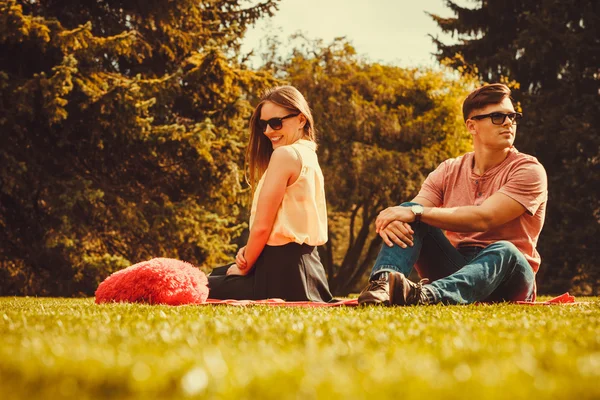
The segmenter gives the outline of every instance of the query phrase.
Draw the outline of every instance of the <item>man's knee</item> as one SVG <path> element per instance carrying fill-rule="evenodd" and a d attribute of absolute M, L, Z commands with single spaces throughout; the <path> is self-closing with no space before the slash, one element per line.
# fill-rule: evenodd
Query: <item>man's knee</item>
<path fill-rule="evenodd" d="M 529 263 L 521 251 L 511 242 L 503 240 L 494 243 L 485 248 L 486 249 L 497 253 L 502 256 L 503 260 L 508 261 L 507 265 L 513 264 L 517 270 L 521 270 L 521 274 L 528 276 L 528 280 L 535 279 L 535 277 Z"/>
<path fill-rule="evenodd" d="M 486 250 L 495 251 L 503 254 L 504 255 L 516 255 L 518 256 L 523 254 L 520 251 L 512 242 L 503 240 L 494 243 L 486 247 Z"/>

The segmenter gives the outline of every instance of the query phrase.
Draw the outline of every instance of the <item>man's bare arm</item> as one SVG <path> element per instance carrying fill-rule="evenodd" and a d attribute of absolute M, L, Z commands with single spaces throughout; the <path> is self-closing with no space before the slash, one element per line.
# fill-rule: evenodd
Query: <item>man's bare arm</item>
<path fill-rule="evenodd" d="M 526 210 L 523 205 L 505 194 L 498 192 L 484 201 L 480 206 L 467 206 L 448 208 L 436 208 L 426 207 L 422 216 L 422 221 L 430 225 L 446 230 L 457 232 L 484 232 L 493 229 L 506 223 L 522 215 Z"/>
<path fill-rule="evenodd" d="M 421 220 L 425 223 L 446 230 L 457 232 L 484 232 L 506 223 L 522 215 L 526 210 L 524 206 L 507 195 L 498 192 L 487 199 L 479 206 L 467 206 L 448 208 L 430 207 L 431 202 L 418 197 L 413 200 L 425 206 Z M 405 223 L 413 222 L 415 218 L 414 214 L 409 207 L 395 206 L 381 212 L 376 221 L 377 232 L 384 230 L 394 221 Z"/>

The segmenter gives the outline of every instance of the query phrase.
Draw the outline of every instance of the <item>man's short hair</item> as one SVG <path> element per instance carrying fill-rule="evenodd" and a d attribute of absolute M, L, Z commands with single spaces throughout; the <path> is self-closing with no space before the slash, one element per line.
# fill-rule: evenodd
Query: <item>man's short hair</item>
<path fill-rule="evenodd" d="M 466 122 L 473 110 L 481 109 L 491 104 L 497 104 L 503 101 L 504 98 L 509 97 L 510 99 L 511 90 L 505 84 L 497 83 L 481 86 L 469 94 L 463 103 L 463 117 Z"/>

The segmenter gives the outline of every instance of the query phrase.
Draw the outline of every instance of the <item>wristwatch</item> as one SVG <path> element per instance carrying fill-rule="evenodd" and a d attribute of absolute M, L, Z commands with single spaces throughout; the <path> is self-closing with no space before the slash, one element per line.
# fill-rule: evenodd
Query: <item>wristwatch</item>
<path fill-rule="evenodd" d="M 422 216 L 424 211 L 424 207 L 422 205 L 418 204 L 411 206 L 411 210 L 415 216 L 415 222 L 420 222 Z"/>

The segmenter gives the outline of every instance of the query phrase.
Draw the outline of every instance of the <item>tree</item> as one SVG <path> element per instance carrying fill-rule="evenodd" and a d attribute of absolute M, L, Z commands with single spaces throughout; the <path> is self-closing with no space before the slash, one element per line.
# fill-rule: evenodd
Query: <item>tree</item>
<path fill-rule="evenodd" d="M 445 159 L 470 149 L 471 142 L 462 122 L 460 110 L 462 100 L 474 83 L 466 79 L 459 80 L 449 74 L 449 70 L 406 69 L 369 62 L 360 58 L 346 40 L 340 39 L 325 47 L 320 41 L 298 45 L 291 59 L 280 61 L 279 69 L 270 71 L 295 85 L 306 97 L 314 113 L 319 144 L 318 153 L 325 178 L 329 217 L 329 241 L 321 250 L 321 257 L 328 274 L 331 290 L 338 295 L 344 295 L 360 288 L 381 245 L 381 240 L 374 230 L 374 221 L 379 211 L 386 207 L 410 200 L 417 192 L 426 175 Z M 271 61 L 266 65 L 272 67 L 277 64 Z"/>
<path fill-rule="evenodd" d="M 445 1 L 456 16 L 449 18 L 432 15 L 442 30 L 458 36 L 458 44 L 445 44 L 435 38 L 439 59 L 452 58 L 454 67 L 465 73 L 476 73 L 485 81 L 515 81 L 518 85 L 513 97 L 521 102 L 525 117 L 516 140 L 516 147 L 537 157 L 547 170 L 549 181 L 549 198 L 546 223 L 538 245 L 543 260 L 538 279 L 541 292 L 560 292 L 571 289 L 584 294 L 600 294 L 600 251 L 597 244 L 600 233 L 600 201 L 597 189 L 600 185 L 600 137 L 597 132 L 600 121 L 599 99 L 600 95 L 600 44 L 598 30 L 600 23 L 600 5 L 597 1 L 587 0 L 522 2 L 513 0 L 486 0 L 471 8 L 461 7 L 451 1 Z"/>
<path fill-rule="evenodd" d="M 22 294 L 55 295 L 92 294 L 100 280 L 110 273 L 139 260 L 157 256 L 177 257 L 200 265 L 215 265 L 232 252 L 231 240 L 245 227 L 239 220 L 241 169 L 252 93 L 274 81 L 267 74 L 251 72 L 236 60 L 240 36 L 259 18 L 273 13 L 277 2 L 270 0 L 245 8 L 242 0 L 124 2 L 120 1 L 33 1 L 1 0 L 0 11 L 0 294 Z"/>

